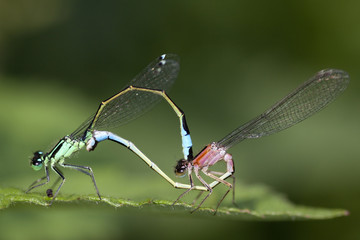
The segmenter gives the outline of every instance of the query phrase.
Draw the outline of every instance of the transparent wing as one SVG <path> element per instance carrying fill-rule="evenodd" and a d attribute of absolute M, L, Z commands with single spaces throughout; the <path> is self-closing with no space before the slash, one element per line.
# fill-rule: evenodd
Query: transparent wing
<path fill-rule="evenodd" d="M 148 111 L 158 102 L 163 98 L 161 96 L 146 92 L 138 91 L 130 91 L 113 99 L 106 104 L 96 121 L 93 128 L 96 129 L 107 129 L 117 127 L 126 123 L 138 117 Z M 138 87 L 169 91 L 178 76 L 180 66 L 178 56 L 173 54 L 164 54 L 152 62 L 135 77 L 130 82 L 124 89 L 130 85 Z M 79 138 L 83 137 L 84 133 L 90 125 L 95 115 L 95 114 L 91 116 L 71 134 L 71 138 Z"/>
<path fill-rule="evenodd" d="M 252 138 L 258 138 L 278 132 L 291 126 L 309 117 L 323 108 L 331 102 L 341 93 L 345 90 L 349 82 L 349 75 L 345 72 L 341 70 L 331 69 L 327 69 L 319 72 L 313 77 L 304 83 L 273 106 L 262 114 L 254 119 L 236 129 L 218 142 L 219 145 L 228 149 L 234 145 L 245 139 Z"/>

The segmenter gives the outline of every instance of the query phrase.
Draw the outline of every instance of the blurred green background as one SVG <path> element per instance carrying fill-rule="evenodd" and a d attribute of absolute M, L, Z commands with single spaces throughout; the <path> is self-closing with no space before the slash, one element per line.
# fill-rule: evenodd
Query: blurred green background
<path fill-rule="evenodd" d="M 270 137 L 246 141 L 231 149 L 236 165 L 236 180 L 249 184 L 262 183 L 284 194 L 295 203 L 304 205 L 348 209 L 352 215 L 348 217 L 323 221 L 291 222 L 244 222 L 215 217 L 200 217 L 195 214 L 182 217 L 162 213 L 100 206 L 71 206 L 56 203 L 51 208 L 17 205 L 0 212 L 0 239 L 81 239 L 117 238 L 131 239 L 148 238 L 186 239 L 190 237 L 205 238 L 277 239 L 281 236 L 287 239 L 354 239 L 360 235 L 358 228 L 360 222 L 359 157 L 359 115 L 360 1 L 237 1 L 112 1 L 76 0 L 70 1 L 52 0 L 0 0 L 0 148 L 1 154 L 0 187 L 15 187 L 25 189 L 36 179 L 42 176 L 44 172 L 34 172 L 29 166 L 29 159 L 35 150 L 47 150 L 61 138 L 72 131 L 96 109 L 100 101 L 119 91 L 125 84 L 153 59 L 163 53 L 177 53 L 181 58 L 181 72 L 170 95 L 186 113 L 196 152 L 211 141 L 217 141 L 234 128 L 256 116 L 318 71 L 325 68 L 339 68 L 349 72 L 352 81 L 345 93 L 325 110 L 297 126 Z M 68 162 L 92 166 L 101 194 L 135 200 L 158 199 L 174 200 L 183 191 L 174 189 L 126 149 L 112 143 L 103 143 L 92 154 L 83 151 Z M 174 163 L 182 156 L 177 118 L 165 103 L 161 103 L 149 113 L 116 131 L 121 136 L 131 140 L 172 177 Z M 95 194 L 89 177 L 73 171 L 64 171 L 67 179 L 61 193 Z M 207 204 L 215 204 L 224 190 L 219 189 Z M 194 193 L 183 200 L 191 202 Z M 224 205 L 232 205 L 228 198 Z"/>

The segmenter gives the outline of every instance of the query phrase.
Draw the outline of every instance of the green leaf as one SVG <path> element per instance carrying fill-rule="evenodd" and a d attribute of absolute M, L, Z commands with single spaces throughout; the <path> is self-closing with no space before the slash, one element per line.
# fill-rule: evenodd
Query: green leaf
<path fill-rule="evenodd" d="M 237 207 L 233 206 L 227 207 L 220 207 L 217 212 L 216 217 L 230 218 L 242 220 L 294 220 L 327 219 L 349 215 L 348 211 L 341 209 L 329 209 L 310 207 L 295 205 L 287 200 L 284 196 L 273 191 L 262 185 L 253 185 L 251 186 L 241 185 L 241 192 L 236 200 Z M 60 194 L 51 207 L 56 207 L 60 203 L 73 205 L 86 204 L 95 207 L 99 204 L 105 205 L 116 208 L 120 208 L 132 211 L 133 210 L 165 212 L 171 214 L 189 214 L 193 208 L 192 205 L 181 203 L 172 206 L 173 202 L 164 200 L 148 200 L 138 202 L 119 198 L 107 197 L 102 197 L 101 202 L 98 197 L 93 195 L 83 196 L 74 194 L 72 195 Z M 43 206 L 48 206 L 51 199 L 44 194 L 34 193 L 25 194 L 23 190 L 12 188 L 0 188 L 0 209 L 5 209 L 18 203 L 29 204 L 33 204 Z M 206 207 L 198 210 L 193 214 L 200 215 L 214 215 L 214 209 Z"/>

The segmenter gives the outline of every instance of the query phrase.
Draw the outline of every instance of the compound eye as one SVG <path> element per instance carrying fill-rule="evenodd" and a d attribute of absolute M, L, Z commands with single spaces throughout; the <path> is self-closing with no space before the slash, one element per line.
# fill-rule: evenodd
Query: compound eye
<path fill-rule="evenodd" d="M 43 152 L 39 151 L 38 151 L 34 153 L 34 157 L 31 160 L 31 165 L 33 169 L 37 171 L 41 169 L 43 165 Z"/>
<path fill-rule="evenodd" d="M 181 159 L 181 161 L 180 159 L 175 167 L 175 172 L 176 176 L 182 177 L 186 175 L 188 165 L 188 161 L 183 159 Z"/>

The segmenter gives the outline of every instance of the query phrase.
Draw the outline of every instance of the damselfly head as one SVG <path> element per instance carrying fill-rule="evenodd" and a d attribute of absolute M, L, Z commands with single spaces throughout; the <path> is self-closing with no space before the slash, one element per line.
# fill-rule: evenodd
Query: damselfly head
<path fill-rule="evenodd" d="M 43 165 L 43 153 L 42 151 L 38 151 L 36 152 L 35 152 L 33 157 L 30 162 L 31 165 L 33 169 L 37 171 L 41 169 Z"/>
<path fill-rule="evenodd" d="M 181 177 L 185 176 L 188 167 L 189 161 L 184 159 L 180 159 L 175 167 L 175 171 L 174 171 L 176 175 L 177 176 Z"/>

